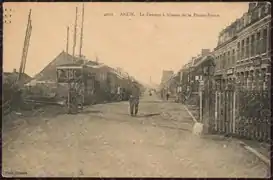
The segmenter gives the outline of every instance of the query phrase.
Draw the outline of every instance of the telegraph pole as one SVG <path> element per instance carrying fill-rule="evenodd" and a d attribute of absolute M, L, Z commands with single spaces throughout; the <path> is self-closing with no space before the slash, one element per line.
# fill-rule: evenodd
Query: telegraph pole
<path fill-rule="evenodd" d="M 74 31 L 74 35 L 73 50 L 73 55 L 72 53 L 73 57 L 73 61 L 75 56 L 76 41 L 77 27 L 77 19 L 78 9 L 76 6 L 76 15 L 75 22 Z"/>
<path fill-rule="evenodd" d="M 67 41 L 66 48 L 66 52 L 68 55 L 69 43 L 69 26 L 67 26 Z"/>
<path fill-rule="evenodd" d="M 28 18 L 28 22 L 27 25 L 25 38 L 24 43 L 22 55 L 21 60 L 18 76 L 17 80 L 20 80 L 22 72 L 23 74 L 25 70 L 26 61 L 29 45 L 30 38 L 32 30 L 31 15 L 31 10 L 30 10 Z"/>
<path fill-rule="evenodd" d="M 81 32 L 80 45 L 79 54 L 81 58 L 82 52 L 83 38 L 83 32 L 84 18 L 84 5 L 83 3 L 82 10 L 82 17 Z"/>

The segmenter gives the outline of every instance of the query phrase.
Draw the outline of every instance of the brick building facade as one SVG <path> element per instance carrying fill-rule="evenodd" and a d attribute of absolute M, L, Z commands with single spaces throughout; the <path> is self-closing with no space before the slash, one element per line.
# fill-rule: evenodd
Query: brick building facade
<path fill-rule="evenodd" d="M 256 89 L 261 89 L 265 90 L 269 88 L 270 84 L 271 70 L 270 62 L 271 50 L 271 40 L 270 36 L 271 24 L 271 4 L 266 2 L 260 3 L 249 3 L 249 10 L 239 19 L 238 19 L 220 33 L 218 39 L 218 44 L 214 51 L 216 66 L 215 78 L 220 88 L 227 88 L 227 84 L 235 84 L 239 87 L 253 90 Z"/>

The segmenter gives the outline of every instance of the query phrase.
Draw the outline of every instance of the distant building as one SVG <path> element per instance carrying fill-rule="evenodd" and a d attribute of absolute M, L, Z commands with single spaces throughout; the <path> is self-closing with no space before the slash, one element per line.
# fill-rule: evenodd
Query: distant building
<path fill-rule="evenodd" d="M 207 57 L 212 55 L 212 53 L 210 49 L 201 49 L 201 54 L 199 54 L 196 56 L 191 58 L 189 62 L 182 67 L 178 72 L 180 78 L 179 79 L 180 84 L 183 86 L 190 86 L 193 92 L 197 92 L 199 87 L 199 81 L 202 80 L 203 74 L 203 68 L 202 70 L 203 65 L 207 59 Z"/>
<path fill-rule="evenodd" d="M 162 85 L 163 84 L 167 81 L 174 75 L 174 71 L 170 70 L 163 70 L 161 81 Z"/>
<path fill-rule="evenodd" d="M 15 68 L 13 71 L 14 72 L 3 72 L 3 83 L 11 84 L 15 83 L 17 79 L 19 74 L 16 70 Z M 24 72 L 21 76 L 21 79 L 24 84 L 30 82 L 32 78 L 28 75 L 25 73 Z"/>

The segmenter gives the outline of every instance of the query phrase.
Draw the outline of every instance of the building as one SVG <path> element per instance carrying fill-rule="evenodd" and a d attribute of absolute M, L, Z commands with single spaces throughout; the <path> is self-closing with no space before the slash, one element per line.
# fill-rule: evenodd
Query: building
<path fill-rule="evenodd" d="M 2 104 L 3 108 L 1 109 L 5 109 L 7 107 L 4 105 L 7 101 L 8 102 L 14 98 L 15 97 L 14 94 L 19 89 L 15 88 L 18 87 L 17 81 L 19 73 L 14 68 L 13 72 L 3 72 L 3 76 L 2 93 Z M 20 75 L 22 76 L 21 77 L 20 82 L 24 84 L 30 82 L 32 78 L 28 75 L 24 73 Z"/>
<path fill-rule="evenodd" d="M 195 57 L 191 57 L 193 58 L 186 64 L 183 67 L 179 72 L 180 80 L 181 85 L 185 87 L 188 86 L 193 92 L 197 93 L 199 88 L 199 81 L 202 80 L 203 74 L 203 65 L 205 60 L 206 62 L 206 57 L 213 55 L 210 49 L 202 49 L 201 52 L 201 54 L 199 54 Z"/>
<path fill-rule="evenodd" d="M 177 91 L 177 87 L 179 86 L 179 76 L 178 74 L 174 74 L 164 83 L 164 87 L 172 94 L 170 95 L 176 95 Z"/>
<path fill-rule="evenodd" d="M 162 85 L 163 84 L 168 80 L 174 75 L 174 71 L 170 70 L 163 70 L 161 81 Z"/>
<path fill-rule="evenodd" d="M 14 69 L 13 72 L 3 72 L 3 84 L 14 84 L 17 80 L 19 74 L 20 73 L 15 70 L 17 69 Z M 24 84 L 30 82 L 32 78 L 28 75 L 24 73 L 21 76 L 21 80 L 23 83 Z"/>
<path fill-rule="evenodd" d="M 228 84 L 237 84 L 239 87 L 249 89 L 269 89 L 271 66 L 270 67 L 271 45 L 271 40 L 270 36 L 271 24 L 271 4 L 266 2 L 257 2 L 259 3 L 250 2 L 248 12 L 244 13 L 242 17 L 238 19 L 219 33 L 217 46 L 214 50 L 215 61 L 216 63 L 215 79 L 220 88 L 225 89 Z"/>

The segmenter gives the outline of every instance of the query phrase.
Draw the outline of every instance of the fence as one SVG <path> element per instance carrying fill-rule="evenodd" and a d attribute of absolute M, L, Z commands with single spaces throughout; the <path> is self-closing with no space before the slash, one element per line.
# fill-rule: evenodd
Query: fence
<path fill-rule="evenodd" d="M 237 91 L 233 90 L 225 90 L 221 91 L 215 91 L 208 94 L 204 94 L 203 112 L 208 112 L 202 115 L 204 118 L 208 114 L 209 124 L 209 130 L 212 132 L 235 136 L 243 138 L 261 141 L 269 142 L 271 138 L 270 136 L 271 124 L 271 107 L 270 94 L 268 91 L 252 90 L 241 90 Z"/>

